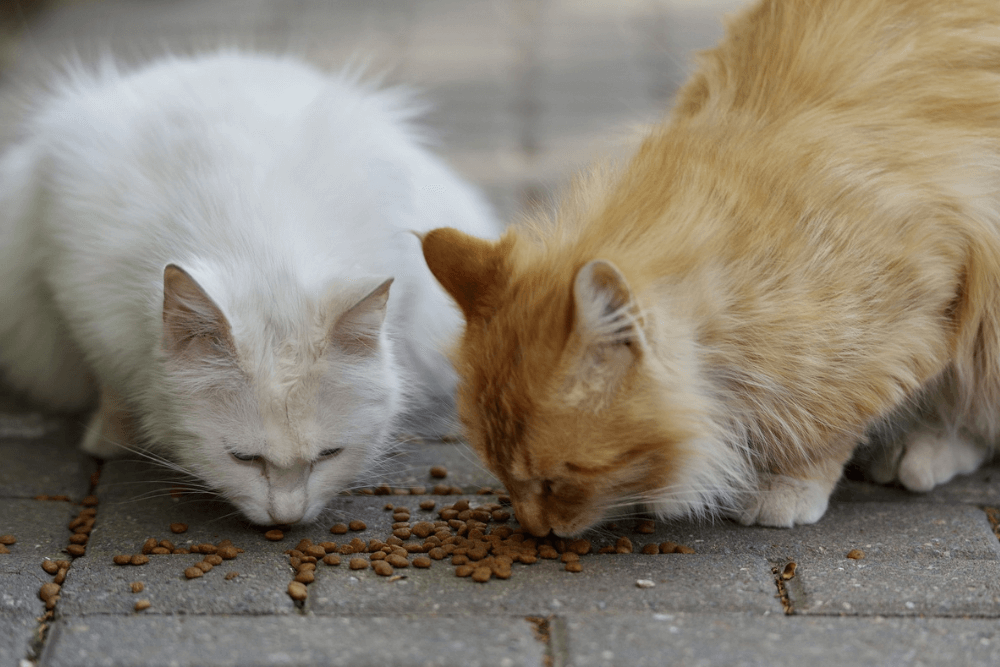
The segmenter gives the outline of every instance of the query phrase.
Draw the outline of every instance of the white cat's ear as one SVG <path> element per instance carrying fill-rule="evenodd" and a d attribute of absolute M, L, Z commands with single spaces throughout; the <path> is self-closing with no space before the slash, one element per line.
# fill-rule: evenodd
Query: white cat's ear
<path fill-rule="evenodd" d="M 235 347 L 229 322 L 221 310 L 192 277 L 178 266 L 169 263 L 164 270 L 163 328 L 161 343 L 163 349 L 175 354 L 188 356 L 225 355 L 235 355 Z"/>
<path fill-rule="evenodd" d="M 394 278 L 389 278 L 370 291 L 340 316 L 333 325 L 328 339 L 344 351 L 354 354 L 370 354 L 378 348 L 378 339 L 385 317 L 390 288 Z"/>
<path fill-rule="evenodd" d="M 574 331 L 580 342 L 580 356 L 571 382 L 576 390 L 569 393 L 582 397 L 588 395 L 608 395 L 641 355 L 643 336 L 636 306 L 624 275 L 610 261 L 592 260 L 578 271 L 573 283 L 574 315 Z"/>

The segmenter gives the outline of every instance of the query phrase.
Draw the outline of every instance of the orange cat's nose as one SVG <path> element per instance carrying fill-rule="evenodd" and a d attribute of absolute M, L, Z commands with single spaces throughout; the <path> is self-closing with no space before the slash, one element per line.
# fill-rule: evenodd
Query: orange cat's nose
<path fill-rule="evenodd" d="M 551 528 L 550 524 L 541 516 L 536 512 L 522 512 L 515 508 L 515 517 L 518 523 L 535 537 L 544 537 L 550 532 Z"/>

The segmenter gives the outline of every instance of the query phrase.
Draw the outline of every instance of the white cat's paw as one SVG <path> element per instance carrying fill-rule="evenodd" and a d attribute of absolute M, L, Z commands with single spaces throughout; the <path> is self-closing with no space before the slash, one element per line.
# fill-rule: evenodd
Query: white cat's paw
<path fill-rule="evenodd" d="M 959 436 L 936 431 L 924 430 L 912 433 L 906 438 L 905 451 L 899 464 L 898 477 L 901 484 L 910 491 L 926 492 L 960 474 L 967 474 L 977 469 L 987 456 L 987 449 Z"/>
<path fill-rule="evenodd" d="M 124 443 L 120 443 L 108 437 L 108 426 L 99 410 L 91 418 L 87 426 L 80 448 L 86 453 L 99 459 L 113 459 L 123 456 L 128 450 Z"/>
<path fill-rule="evenodd" d="M 828 507 L 830 491 L 827 485 L 811 480 L 802 480 L 783 475 L 769 475 L 762 478 L 756 494 L 738 514 L 737 520 L 745 525 L 755 524 L 776 527 L 793 527 L 794 525 L 814 523 L 820 519 Z"/>

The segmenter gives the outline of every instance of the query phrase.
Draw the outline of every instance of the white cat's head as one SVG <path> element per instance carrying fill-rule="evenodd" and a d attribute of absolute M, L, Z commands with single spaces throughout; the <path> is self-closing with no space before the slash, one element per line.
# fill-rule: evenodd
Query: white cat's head
<path fill-rule="evenodd" d="M 261 302 L 230 305 L 230 318 L 188 272 L 169 264 L 164 271 L 163 331 L 160 344 L 165 408 L 149 418 L 152 431 L 159 432 L 179 463 L 237 506 L 248 519 L 262 525 L 314 521 L 333 495 L 350 485 L 383 449 L 402 405 L 401 385 L 383 324 L 391 280 L 360 280 L 331 288 L 320 304 L 292 295 L 275 307 L 275 293 L 250 295 Z"/>

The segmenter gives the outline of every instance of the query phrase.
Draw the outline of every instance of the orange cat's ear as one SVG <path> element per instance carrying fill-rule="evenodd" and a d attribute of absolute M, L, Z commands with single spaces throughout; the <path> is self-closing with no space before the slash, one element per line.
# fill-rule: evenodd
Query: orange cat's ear
<path fill-rule="evenodd" d="M 424 257 L 430 270 L 442 286 L 456 301 L 468 320 L 488 309 L 492 294 L 500 280 L 504 253 L 501 244 L 471 236 L 452 228 L 439 228 L 424 234 L 421 238 Z"/>
<path fill-rule="evenodd" d="M 330 331 L 329 339 L 343 350 L 353 354 L 369 354 L 377 348 L 379 336 L 385 317 L 390 287 L 394 278 L 389 278 L 379 284 L 339 317 Z"/>
<path fill-rule="evenodd" d="M 229 322 L 221 310 L 189 274 L 175 264 L 168 264 L 164 270 L 163 328 L 161 343 L 163 349 L 176 354 L 194 355 L 223 354 L 235 355 L 235 347 Z"/>
<path fill-rule="evenodd" d="M 574 332 L 582 344 L 575 380 L 605 396 L 612 392 L 621 378 L 641 355 L 643 336 L 631 291 L 623 274 L 610 262 L 601 259 L 589 262 L 578 271 L 573 284 L 574 312 Z"/>

